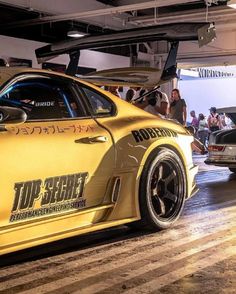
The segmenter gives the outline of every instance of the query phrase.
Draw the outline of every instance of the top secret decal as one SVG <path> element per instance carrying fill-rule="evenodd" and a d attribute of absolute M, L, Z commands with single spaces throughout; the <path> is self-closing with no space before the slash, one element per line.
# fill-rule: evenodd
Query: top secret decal
<path fill-rule="evenodd" d="M 141 129 L 132 131 L 131 132 L 136 142 L 142 142 L 143 140 L 147 140 L 155 138 L 164 137 L 177 137 L 177 133 L 174 131 L 169 129 L 161 128 L 145 128 Z"/>
<path fill-rule="evenodd" d="M 83 191 L 86 177 L 88 176 L 88 172 L 84 173 L 80 173 L 47 178 L 43 181 L 40 179 L 31 181 L 21 182 L 15 183 L 14 188 L 15 192 L 15 196 L 10 218 L 10 222 L 44 215 L 60 211 L 83 207 L 85 206 L 85 199 L 81 199 L 83 195 Z M 36 203 L 39 208 L 35 210 Z"/>

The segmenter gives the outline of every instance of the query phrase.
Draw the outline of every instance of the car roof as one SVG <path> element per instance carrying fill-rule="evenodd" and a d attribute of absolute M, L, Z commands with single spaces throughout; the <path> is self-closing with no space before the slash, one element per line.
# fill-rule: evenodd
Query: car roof
<path fill-rule="evenodd" d="M 218 108 L 216 109 L 217 113 L 236 113 L 236 106 L 231 106 L 233 107 L 228 107 Z"/>
<path fill-rule="evenodd" d="M 37 69 L 33 68 L 17 67 L 0 67 L 0 83 L 1 85 L 14 76 L 21 73 L 28 72 L 36 72 L 34 73 L 41 72 L 50 72 L 46 70 Z"/>
<path fill-rule="evenodd" d="M 15 76 L 21 73 L 30 73 L 39 74 L 41 73 L 48 74 L 56 76 L 59 76 L 75 80 L 83 83 L 88 85 L 88 84 L 93 87 L 93 83 L 92 85 L 91 82 L 85 81 L 87 80 L 83 81 L 78 77 L 74 76 L 72 76 L 62 73 L 45 69 L 32 68 L 22 67 L 1 67 L 0 65 L 0 85 L 1 85 Z"/>
<path fill-rule="evenodd" d="M 21 72 L 22 71 L 24 71 L 24 68 L 14 67 L 0 67 L 0 84 L 2 84 L 12 77 L 13 76 Z"/>

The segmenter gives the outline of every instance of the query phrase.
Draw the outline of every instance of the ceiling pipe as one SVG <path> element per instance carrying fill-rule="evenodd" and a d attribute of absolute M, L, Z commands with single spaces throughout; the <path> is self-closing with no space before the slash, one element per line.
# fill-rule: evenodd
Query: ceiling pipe
<path fill-rule="evenodd" d="M 125 5 L 117 7 L 107 8 L 87 11 L 75 13 L 57 15 L 38 18 L 25 21 L 18 21 L 7 24 L 3 28 L 7 29 L 19 27 L 29 26 L 52 22 L 56 22 L 68 20 L 73 19 L 83 19 L 88 18 L 105 15 L 109 15 L 126 12 L 130 11 L 146 9 L 158 7 L 163 7 L 181 4 L 191 3 L 198 2 L 203 2 L 198 0 L 156 0 L 152 1 L 149 1 L 135 4 Z"/>
<path fill-rule="evenodd" d="M 166 14 L 163 16 L 159 15 L 158 20 L 158 24 L 163 24 L 175 22 L 180 21 L 201 21 L 205 20 L 205 12 L 207 12 L 203 9 L 199 9 L 198 11 L 194 10 L 189 10 L 188 12 L 179 14 L 180 13 L 176 13 Z M 232 17 L 236 18 L 236 10 L 231 9 L 227 7 L 222 8 L 220 7 L 215 7 L 208 11 L 208 20 L 212 21 L 216 21 L 220 19 L 220 18 L 224 18 L 226 21 L 225 17 Z M 134 17 L 129 18 L 127 22 L 133 23 L 146 24 L 150 23 L 154 23 L 154 15 L 150 16 L 146 16 Z"/>
<path fill-rule="evenodd" d="M 158 16 L 158 23 L 163 19 L 169 20 L 174 19 L 176 19 L 175 20 L 184 17 L 184 18 L 199 17 L 205 18 L 206 9 L 193 9 L 185 12 L 182 12 L 181 14 L 174 12 L 167 14 Z M 236 15 L 236 10 L 230 9 L 227 7 L 213 7 L 209 10 L 208 15 L 208 17 L 211 17 L 221 15 Z M 130 17 L 127 21 L 134 22 L 147 22 L 151 20 L 154 20 L 155 15 L 149 15 L 147 16 L 142 16 Z"/>

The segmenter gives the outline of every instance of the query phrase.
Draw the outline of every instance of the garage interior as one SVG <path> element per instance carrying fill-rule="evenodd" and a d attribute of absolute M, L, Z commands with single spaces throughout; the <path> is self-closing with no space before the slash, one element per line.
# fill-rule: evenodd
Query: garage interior
<path fill-rule="evenodd" d="M 236 210 L 235 189 L 236 175 L 229 172 L 227 168 L 207 166 L 203 163 L 205 156 L 195 156 L 195 163 L 200 166 L 197 181 L 200 192 L 189 201 L 184 211 L 184 217 L 169 230 L 160 232 L 156 234 L 135 232 L 126 227 L 117 228 L 57 243 L 51 249 L 47 245 L 37 249 L 31 249 L 18 256 L 14 254 L 7 260 L 2 260 L 0 267 L 0 293 L 157 293 L 236 293 L 236 231 L 234 210 Z M 11 57 L 31 61 L 33 67 L 43 67 L 36 61 L 35 50 L 45 45 L 71 40 L 70 33 L 77 32 L 87 36 L 96 36 L 117 31 L 182 22 L 214 22 L 217 38 L 212 42 L 199 48 L 198 41 L 181 42 L 177 59 L 179 69 L 186 70 L 194 68 L 208 68 L 215 66 L 234 73 L 236 61 L 236 10 L 228 5 L 236 1 L 218 0 L 155 0 L 151 1 L 137 0 L 66 0 L 49 1 L 23 0 L 0 1 L 0 57 L 5 58 Z M 129 45 L 103 48 L 82 54 L 79 63 L 82 73 L 122 66 L 142 66 L 161 67 L 166 60 L 168 49 L 167 41 L 137 44 L 137 56 L 133 55 Z M 222 106 L 222 98 L 235 95 L 231 92 L 226 94 L 221 93 L 220 101 L 210 100 L 203 105 L 206 112 L 214 102 L 217 106 Z M 69 56 L 61 56 L 48 61 L 55 64 L 68 65 Z M 188 86 L 183 94 L 188 96 L 189 111 L 193 108 L 199 111 L 196 101 L 192 104 Z M 163 86 L 163 91 L 170 92 L 173 83 Z M 197 86 L 193 90 L 204 94 Z M 98 64 L 93 62 L 99 58 Z"/>
<path fill-rule="evenodd" d="M 0 31 L 1 35 L 42 42 L 47 43 L 54 43 L 68 39 L 68 32 L 76 30 L 84 34 L 95 35 L 113 31 L 130 29 L 140 27 L 173 23 L 178 22 L 202 22 L 207 21 L 215 23 L 217 34 L 217 40 L 210 45 L 199 50 L 194 41 L 180 51 L 178 62 L 187 64 L 191 61 L 209 64 L 209 57 L 212 65 L 217 58 L 216 64 L 230 64 L 234 63 L 234 53 L 233 44 L 235 37 L 234 29 L 235 27 L 235 10 L 227 5 L 228 1 L 222 0 L 191 1 L 187 0 L 171 1 L 172 0 L 162 1 L 133 1 L 129 0 L 119 1 L 99 1 L 91 0 L 84 2 L 71 0 L 66 3 L 63 1 L 57 1 L 56 7 L 50 2 L 38 1 L 9 1 L 0 1 L 1 12 Z M 103 49 L 109 53 L 123 55 L 125 56 L 130 55 L 128 48 L 123 47 L 117 48 L 109 48 Z M 141 50 L 148 54 L 158 54 L 158 48 L 150 48 L 146 45 Z"/>
<path fill-rule="evenodd" d="M 68 55 L 62 55 L 43 64 L 38 64 L 35 54 L 35 50 L 43 45 L 56 43 L 72 39 L 68 34 L 77 31 L 87 36 L 95 36 L 122 30 L 135 29 L 150 26 L 162 25 L 183 22 L 212 22 L 215 26 L 217 38 L 208 44 L 200 47 L 197 41 L 180 42 L 177 60 L 179 69 L 186 70 L 190 68 L 221 66 L 225 72 L 233 72 L 235 63 L 235 16 L 236 10 L 229 6 L 230 2 L 221 0 L 193 1 L 107 1 L 89 1 L 84 2 L 71 0 L 67 3 L 58 0 L 56 8 L 50 1 L 46 3 L 34 1 L 1 1 L 1 18 L 0 22 L 1 50 L 1 56 L 18 58 L 30 60 L 33 68 L 48 68 L 48 63 L 62 64 L 63 66 L 68 65 L 69 61 Z M 166 41 L 148 42 L 136 45 L 135 52 L 128 46 L 107 47 L 94 50 L 83 50 L 79 61 L 80 75 L 96 70 L 100 70 L 119 67 L 138 66 L 148 66 L 160 68 L 164 65 L 168 50 L 168 45 Z M 222 107 L 227 105 L 220 105 L 224 94 L 222 89 L 230 86 L 223 83 L 216 91 L 221 91 L 220 96 L 215 93 L 210 93 L 209 103 L 204 107 L 208 110 L 214 103 L 214 99 L 220 99 L 216 103 L 216 107 Z M 203 106 L 200 110 L 197 105 L 191 101 L 196 100 L 195 96 L 188 101 L 189 108 L 194 109 L 198 112 L 203 112 Z M 173 85 L 167 84 L 161 89 L 169 94 Z M 189 89 L 185 90 L 186 82 L 183 88 L 185 98 L 189 96 Z M 227 100 L 232 101 L 232 95 L 227 92 Z M 204 85 L 203 92 L 208 91 Z M 124 91 L 121 96 L 126 96 Z M 27 49 L 24 47 L 27 41 Z M 15 47 L 19 48 L 16 53 Z M 229 69 L 230 65 L 234 67 Z M 215 88 L 214 84 L 211 89 Z"/>

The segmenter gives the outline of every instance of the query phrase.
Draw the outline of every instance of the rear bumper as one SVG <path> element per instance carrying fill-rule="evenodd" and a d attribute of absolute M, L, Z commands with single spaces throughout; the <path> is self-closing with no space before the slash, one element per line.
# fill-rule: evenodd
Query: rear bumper
<path fill-rule="evenodd" d="M 236 162 L 219 161 L 216 161 L 207 159 L 207 160 L 204 161 L 204 163 L 208 165 L 212 165 L 224 167 L 229 167 L 236 168 Z"/>

